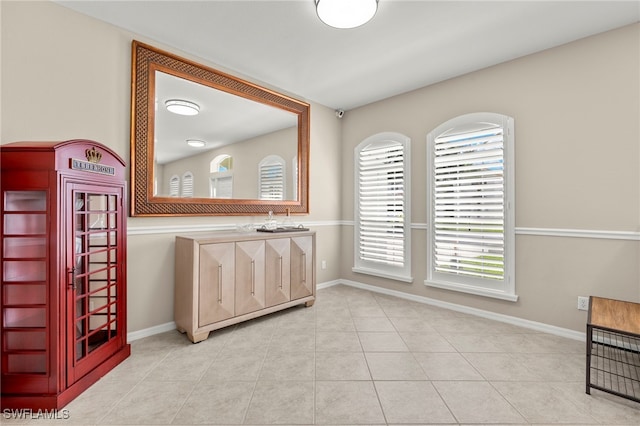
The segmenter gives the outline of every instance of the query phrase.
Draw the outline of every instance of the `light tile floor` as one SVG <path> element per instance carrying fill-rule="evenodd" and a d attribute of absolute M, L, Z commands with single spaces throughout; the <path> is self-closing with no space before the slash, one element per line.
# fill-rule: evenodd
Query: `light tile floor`
<path fill-rule="evenodd" d="M 640 425 L 640 404 L 597 391 L 585 395 L 585 347 L 584 343 L 481 318 L 344 286 L 336 286 L 320 290 L 313 308 L 298 307 L 211 333 L 207 340 L 194 345 L 176 330 L 132 342 L 132 356 L 64 408 L 68 420 L 2 419 L 5 424 L 151 425 L 160 424 L 188 425 L 201 424 L 341 424 L 442 424 L 515 424 Z"/>

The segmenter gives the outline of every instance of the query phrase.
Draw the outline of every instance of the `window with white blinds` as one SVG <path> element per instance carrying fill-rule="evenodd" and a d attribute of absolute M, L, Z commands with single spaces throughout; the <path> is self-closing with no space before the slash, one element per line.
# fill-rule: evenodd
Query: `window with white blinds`
<path fill-rule="evenodd" d="M 262 200 L 285 200 L 285 165 L 284 160 L 280 157 L 275 155 L 271 155 L 264 158 L 259 164 L 259 192 L 258 197 Z"/>
<path fill-rule="evenodd" d="M 426 284 L 516 301 L 513 268 L 514 239 L 513 212 L 513 119 L 498 114 L 478 113 L 459 117 L 441 125 L 428 136 L 429 220 L 428 275 Z"/>
<path fill-rule="evenodd" d="M 213 198 L 222 198 L 229 199 L 233 197 L 233 177 L 230 172 L 220 173 L 211 174 L 210 181 L 210 196 Z"/>
<path fill-rule="evenodd" d="M 381 133 L 368 138 L 355 148 L 355 236 L 354 247 L 355 251 L 354 272 L 365 273 L 403 281 L 411 282 L 410 245 L 410 207 L 409 139 L 405 136 L 395 133 Z"/>
<path fill-rule="evenodd" d="M 169 185 L 169 195 L 173 197 L 177 197 L 179 196 L 180 184 L 180 178 L 176 175 L 175 175 L 170 178 Z"/>
<path fill-rule="evenodd" d="M 181 196 L 184 197 L 193 197 L 194 193 L 194 182 L 193 174 L 190 172 L 186 172 L 183 174 L 182 183 L 182 189 Z"/>
<path fill-rule="evenodd" d="M 210 174 L 209 187 L 210 197 L 215 198 L 223 198 L 228 199 L 233 198 L 233 157 L 226 154 L 222 154 L 215 157 L 210 163 Z"/>

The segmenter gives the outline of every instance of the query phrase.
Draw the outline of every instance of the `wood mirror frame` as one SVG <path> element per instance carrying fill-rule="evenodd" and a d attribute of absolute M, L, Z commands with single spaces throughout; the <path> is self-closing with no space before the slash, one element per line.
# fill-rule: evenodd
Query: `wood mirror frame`
<path fill-rule="evenodd" d="M 177 56 L 134 40 L 132 46 L 131 138 L 131 216 L 200 216 L 223 215 L 262 215 L 272 211 L 276 214 L 308 214 L 309 210 L 308 198 L 310 133 L 310 106 L 306 103 L 186 59 Z M 154 195 L 154 144 L 155 102 L 155 71 L 159 71 L 257 102 L 297 114 L 298 153 L 297 158 L 298 175 L 297 184 L 297 199 L 281 201 L 250 199 L 183 198 Z"/>

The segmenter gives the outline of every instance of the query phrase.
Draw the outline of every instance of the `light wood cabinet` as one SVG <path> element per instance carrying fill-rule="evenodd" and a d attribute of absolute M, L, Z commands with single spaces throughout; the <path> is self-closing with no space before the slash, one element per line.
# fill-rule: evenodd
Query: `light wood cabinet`
<path fill-rule="evenodd" d="M 267 306 L 273 306 L 291 300 L 290 292 L 291 284 L 291 261 L 290 257 L 292 241 L 288 238 L 265 239 L 265 294 Z"/>
<path fill-rule="evenodd" d="M 234 317 L 235 311 L 235 294 L 234 273 L 235 269 L 234 256 L 234 243 L 220 243 L 218 244 L 209 244 L 199 247 L 200 268 L 198 273 L 200 297 L 197 301 L 199 305 L 198 324 L 208 324 Z"/>
<path fill-rule="evenodd" d="M 300 304 L 311 306 L 315 300 L 315 231 L 296 231 L 284 233 L 270 233 L 254 232 L 250 233 L 224 232 L 201 233 L 177 236 L 175 248 L 175 300 L 174 317 L 178 330 L 187 334 L 190 340 L 195 343 L 206 339 L 211 331 Z"/>
<path fill-rule="evenodd" d="M 243 241 L 235 243 L 235 255 L 236 259 L 235 278 L 235 290 L 236 294 L 235 315 L 238 316 L 259 310 L 265 308 L 265 242 L 262 240 L 254 240 L 250 241 Z"/>
<path fill-rule="evenodd" d="M 296 299 L 305 297 L 315 293 L 315 271 L 314 267 L 315 263 L 314 250 L 314 242 L 310 238 L 300 237 L 291 237 L 291 257 L 292 261 L 291 266 L 292 281 L 291 290 L 291 298 Z"/>

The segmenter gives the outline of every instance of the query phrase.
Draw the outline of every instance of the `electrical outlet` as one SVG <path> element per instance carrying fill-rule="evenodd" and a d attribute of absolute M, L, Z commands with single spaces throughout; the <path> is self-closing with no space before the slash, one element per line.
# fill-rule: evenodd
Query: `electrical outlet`
<path fill-rule="evenodd" d="M 577 306 L 578 310 L 588 310 L 589 302 L 589 297 L 585 297 L 579 296 L 578 299 Z"/>
<path fill-rule="evenodd" d="M 321 269 L 325 270 L 327 268 L 327 264 L 326 260 L 322 260 L 321 263 Z"/>

